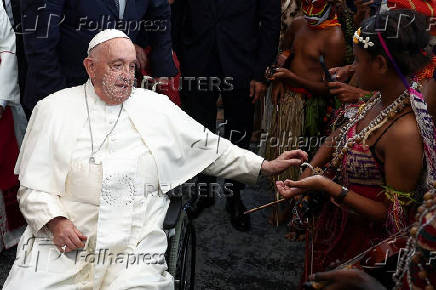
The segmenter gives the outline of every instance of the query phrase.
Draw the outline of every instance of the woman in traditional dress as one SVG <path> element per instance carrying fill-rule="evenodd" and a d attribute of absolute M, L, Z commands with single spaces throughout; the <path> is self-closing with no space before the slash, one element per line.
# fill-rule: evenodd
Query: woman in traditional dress
<path fill-rule="evenodd" d="M 364 21 L 361 28 L 354 35 L 354 49 L 356 71 L 361 87 L 368 90 L 377 92 L 345 125 L 334 132 L 317 152 L 311 162 L 311 166 L 304 171 L 299 181 L 288 180 L 276 183 L 280 193 L 286 197 L 292 197 L 308 191 L 322 191 L 331 200 L 325 203 L 319 215 L 315 220 L 312 235 L 312 244 L 307 249 L 305 274 L 321 271 L 339 264 L 354 256 L 390 235 L 404 229 L 409 223 L 410 207 L 422 198 L 422 190 L 424 170 L 434 167 L 432 160 L 433 149 L 425 145 L 429 143 L 425 128 L 432 128 L 430 124 L 424 125 L 416 120 L 416 111 L 420 110 L 413 105 L 420 93 L 414 89 L 418 86 L 408 80 L 418 71 L 428 63 L 429 59 L 422 51 L 427 45 L 429 40 L 429 34 L 421 28 L 426 26 L 426 17 L 407 10 L 395 10 L 379 14 Z M 325 168 L 323 175 L 313 175 L 313 168 Z M 434 170 L 427 170 L 428 174 L 434 174 Z"/>

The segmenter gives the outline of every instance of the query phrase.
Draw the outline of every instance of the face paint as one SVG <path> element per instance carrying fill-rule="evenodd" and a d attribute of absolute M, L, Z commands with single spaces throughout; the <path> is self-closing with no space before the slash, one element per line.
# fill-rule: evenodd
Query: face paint
<path fill-rule="evenodd" d="M 304 14 L 304 17 L 309 25 L 314 26 L 320 25 L 323 22 L 329 18 L 331 11 L 331 4 L 324 0 L 303 0 L 302 5 L 302 10 Z"/>
<path fill-rule="evenodd" d="M 128 73 L 122 72 L 118 72 L 111 70 L 104 74 L 102 81 L 102 86 L 104 94 L 111 100 L 116 103 L 121 103 L 128 99 L 130 96 L 134 85 L 135 79 L 134 71 Z"/>
<path fill-rule="evenodd" d="M 340 26 L 337 17 L 334 4 L 328 1 L 324 0 L 303 0 L 302 5 L 302 10 L 304 14 L 304 17 L 309 27 L 313 29 L 321 30 L 328 27 L 336 26 Z"/>

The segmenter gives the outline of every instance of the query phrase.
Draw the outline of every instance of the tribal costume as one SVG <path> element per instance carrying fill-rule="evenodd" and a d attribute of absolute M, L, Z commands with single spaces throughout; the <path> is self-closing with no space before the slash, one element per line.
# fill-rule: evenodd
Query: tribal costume
<path fill-rule="evenodd" d="M 402 228 L 393 228 L 388 231 L 382 222 L 369 222 L 365 217 L 355 214 L 351 211 L 337 206 L 329 202 L 324 207 L 317 221 L 315 228 L 313 239 L 314 247 L 313 262 L 313 272 L 324 270 L 331 264 L 338 260 L 343 261 L 352 258 L 364 249 L 368 248 L 372 245 L 388 236 L 388 232 L 396 232 Z M 385 201 L 385 182 L 383 164 L 375 154 L 375 147 L 378 141 L 388 130 L 394 122 L 410 112 L 410 111 L 395 118 L 382 134 L 372 146 L 368 146 L 360 144 L 354 144 L 345 154 L 341 166 L 340 184 L 361 195 L 376 201 Z M 350 130 L 347 135 L 347 138 L 353 138 L 356 134 L 357 123 Z M 399 223 L 404 223 L 405 216 L 402 216 Z"/>
<path fill-rule="evenodd" d="M 418 208 L 418 212 L 415 218 L 416 222 L 410 233 L 409 243 L 404 255 L 397 268 L 397 272 L 393 275 L 396 282 L 396 289 L 434 289 L 436 286 L 436 262 L 434 259 L 434 253 L 436 249 L 436 198 L 435 194 L 436 188 L 436 159 L 435 155 L 436 145 L 436 133 L 435 126 L 427 109 L 427 104 L 422 96 L 416 96 L 413 102 L 415 111 L 420 117 L 418 123 L 425 136 L 424 141 L 428 164 L 427 184 L 431 189 L 424 196 L 423 204 Z M 436 4 L 435 0 L 422 1 L 418 0 L 410 1 L 388 0 L 388 7 L 404 8 L 418 11 L 431 18 L 435 16 Z M 435 72 L 436 62 L 435 50 L 436 44 L 436 29 L 433 24 L 430 31 L 432 37 L 433 53 L 432 62 L 428 65 L 415 76 L 415 81 L 422 84 L 433 77 L 433 82 L 436 82 L 436 76 Z"/>
<path fill-rule="evenodd" d="M 381 45 L 408 90 L 387 107 L 363 129 L 357 134 L 356 127 L 359 122 L 377 101 L 377 94 L 372 97 L 341 130 L 340 135 L 336 142 L 336 150 L 328 166 L 328 172 L 334 172 L 331 177 L 337 178 L 339 183 L 358 194 L 379 202 L 389 203 L 386 222 L 369 222 L 365 217 L 355 214 L 351 211 L 330 202 L 326 203 L 317 219 L 312 235 L 312 247 L 307 248 L 305 273 L 321 271 L 352 258 L 381 240 L 406 228 L 411 222 L 409 206 L 422 198 L 424 191 L 431 187 L 436 179 L 436 131 L 425 102 L 421 94 L 416 89 L 419 84 L 413 83 L 411 87 L 408 81 L 402 74 L 392 57 L 380 33 L 377 38 L 362 37 L 360 28 L 354 35 L 354 43 L 366 49 L 375 45 Z M 389 128 L 399 119 L 412 112 L 415 116 L 418 127 L 423 143 L 425 159 L 425 164 L 422 176 L 414 192 L 406 193 L 395 190 L 386 183 L 384 176 L 384 166 L 375 153 L 376 144 Z M 384 130 L 372 146 L 368 146 L 364 144 L 369 136 L 384 126 Z M 434 246 L 434 236 L 424 236 L 429 232 L 434 231 L 434 228 L 424 228 L 422 240 Z M 402 276 L 398 274 L 396 279 L 400 281 Z M 418 276 L 425 280 L 422 274 Z"/>
<path fill-rule="evenodd" d="M 271 115 L 272 125 L 271 130 L 266 149 L 266 158 L 269 160 L 275 158 L 285 151 L 298 148 L 298 137 L 302 136 L 304 131 L 303 123 L 304 117 L 304 100 L 308 93 L 304 90 L 296 91 L 298 90 L 287 89 L 282 97 L 280 98 L 279 103 L 272 111 Z M 298 178 L 299 171 L 295 168 L 291 168 L 279 175 L 280 179 Z"/>
<path fill-rule="evenodd" d="M 299 87 L 296 88 L 285 85 L 285 91 L 278 101 L 278 106 L 273 106 L 270 99 L 271 93 L 270 89 L 267 95 L 265 113 L 265 119 L 270 120 L 265 122 L 268 135 L 265 155 L 267 159 L 273 159 L 286 150 L 300 149 L 313 152 L 317 149 L 319 137 L 328 135 L 330 120 L 335 106 L 334 99 L 323 96 L 314 96 L 307 89 Z M 316 1 L 308 0 L 303 0 L 301 8 L 308 27 L 314 30 L 321 30 L 331 27 L 340 26 L 336 14 L 335 7 L 330 2 L 323 0 Z M 281 174 L 277 179 L 289 179 L 296 180 L 299 175 L 299 170 L 292 168 Z M 287 64 L 293 61 L 293 56 L 291 50 L 283 52 L 287 57 Z M 316 144 L 311 144 L 312 136 L 316 138 Z M 279 199 L 279 195 L 275 193 L 275 199 Z"/>
<path fill-rule="evenodd" d="M 284 38 L 287 31 L 295 17 L 300 14 L 299 3 L 294 0 L 282 0 L 281 13 L 281 24 L 279 44 L 279 48 L 283 47 Z M 273 112 L 277 109 L 273 104 L 271 99 L 272 87 L 270 86 L 267 91 L 264 101 L 262 120 L 262 127 L 266 132 L 270 132 L 275 128 L 271 128 L 275 122 L 276 118 L 272 116 Z M 282 53 L 289 57 L 289 50 L 282 52 Z M 267 155 L 270 156 L 277 156 L 275 155 Z M 262 150 L 266 148 L 261 148 Z"/>
<path fill-rule="evenodd" d="M 337 19 L 336 9 L 334 5 L 330 2 L 326 1 L 308 0 L 302 0 L 302 10 L 304 14 L 304 18 L 306 19 L 307 23 L 310 28 L 315 29 L 321 30 L 328 27 L 339 26 L 338 17 Z"/>
<path fill-rule="evenodd" d="M 414 193 L 405 193 L 394 190 L 386 184 L 383 163 L 376 155 L 375 148 L 378 142 L 396 121 L 407 115 L 421 110 L 413 106 L 413 110 L 406 109 L 394 116 L 373 145 L 369 146 L 359 143 L 353 143 L 351 147 L 347 147 L 342 159 L 338 166 L 339 170 L 336 176 L 338 183 L 344 186 L 358 194 L 375 201 L 389 203 L 387 218 L 384 222 L 369 221 L 366 217 L 356 214 L 352 210 L 338 206 L 330 201 L 325 204 L 316 220 L 312 235 L 313 239 L 313 245 L 307 247 L 305 273 L 323 271 L 330 267 L 338 266 L 339 262 L 343 262 L 353 257 L 391 235 L 400 231 L 411 223 L 409 208 L 422 191 L 417 189 Z M 347 132 L 347 140 L 355 138 L 357 122 Z M 432 159 L 427 157 L 432 154 L 425 146 L 427 161 Z M 418 94 L 411 94 L 410 100 L 417 98 Z M 423 139 L 428 132 L 420 131 Z M 426 182 L 420 182 L 419 188 Z M 432 165 L 427 162 L 427 168 Z M 365 106 L 371 102 L 372 98 Z"/>
<path fill-rule="evenodd" d="M 272 122 L 271 126 L 266 126 L 270 133 L 268 137 L 282 138 L 283 135 L 294 138 L 298 138 L 302 136 L 316 136 L 326 134 L 330 119 L 329 117 L 334 105 L 333 100 L 329 101 L 324 97 L 318 96 L 314 96 L 304 88 L 296 88 L 285 86 L 285 93 L 279 102 L 279 106 L 285 105 L 285 108 L 272 108 L 272 114 L 271 118 Z M 321 30 L 329 27 L 340 26 L 336 14 L 334 6 L 330 2 L 324 1 L 303 0 L 302 5 L 302 10 L 308 26 L 311 29 Z M 278 151 L 271 148 L 271 144 L 267 144 L 266 154 L 267 158 L 276 158 Z M 297 173 L 285 177 L 294 179 L 298 177 Z M 304 108 L 304 116 L 300 111 L 302 104 Z M 290 123 L 286 120 L 294 120 L 294 123 Z M 277 112 L 282 112 L 279 116 L 277 116 Z M 291 110 L 286 110 L 293 107 L 296 107 Z M 276 132 L 282 132 L 279 136 Z"/>
<path fill-rule="evenodd" d="M 429 17 L 431 17 L 435 16 L 436 10 L 436 1 L 434 0 L 388 0 L 387 3 L 387 7 L 390 9 L 404 9 L 413 10 L 425 15 Z"/>
<path fill-rule="evenodd" d="M 433 289 L 436 284 L 436 264 L 432 253 L 436 252 L 436 198 L 435 194 L 436 180 L 436 131 L 434 123 L 427 109 L 427 105 L 422 95 L 416 94 L 411 101 L 412 107 L 417 117 L 418 126 L 423 137 L 427 168 L 426 185 L 429 191 L 424 195 L 422 205 L 418 208 L 414 226 L 410 230 L 409 242 L 402 259 L 397 266 L 397 271 L 393 277 L 397 284 L 395 289 Z"/>
<path fill-rule="evenodd" d="M 305 118 L 304 122 L 305 126 L 305 136 L 327 136 L 329 133 L 329 127 L 332 116 L 332 112 L 335 107 L 335 103 L 333 98 L 325 98 L 325 96 L 315 96 L 309 95 L 305 104 Z M 310 29 L 318 30 L 322 30 L 329 27 L 341 26 L 336 13 L 336 8 L 334 4 L 328 1 L 303 0 L 302 5 L 302 10 L 304 14 L 304 17 Z"/>

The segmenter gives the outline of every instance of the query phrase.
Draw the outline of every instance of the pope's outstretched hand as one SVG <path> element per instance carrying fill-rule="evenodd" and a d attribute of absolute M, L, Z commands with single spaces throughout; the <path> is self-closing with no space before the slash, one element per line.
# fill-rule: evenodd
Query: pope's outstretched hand
<path fill-rule="evenodd" d="M 62 217 L 57 217 L 49 221 L 47 225 L 49 230 L 53 233 L 53 241 L 55 245 L 56 245 L 60 252 L 70 252 L 75 250 L 79 248 L 84 248 L 85 244 L 84 243 L 87 239 L 73 224 L 69 219 Z"/>
<path fill-rule="evenodd" d="M 262 164 L 261 171 L 262 175 L 269 176 L 279 174 L 284 171 L 293 166 L 299 166 L 308 160 L 308 156 L 307 153 L 301 150 L 294 150 L 290 151 L 286 151 L 279 156 L 275 159 L 270 161 L 265 160 Z"/>

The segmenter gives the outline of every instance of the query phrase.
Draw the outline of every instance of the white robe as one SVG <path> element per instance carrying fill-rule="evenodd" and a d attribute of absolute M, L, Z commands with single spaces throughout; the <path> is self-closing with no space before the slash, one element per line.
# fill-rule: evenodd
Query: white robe
<path fill-rule="evenodd" d="M 31 120 L 17 166 L 22 186 L 19 195 L 20 207 L 29 225 L 21 239 L 17 252 L 17 258 L 3 289 L 28 289 L 30 282 L 33 289 L 125 289 L 135 287 L 143 289 L 173 289 L 173 280 L 167 269 L 163 256 L 167 248 L 166 236 L 162 228 L 169 201 L 164 193 L 205 169 L 205 173 L 252 183 L 256 181 L 263 158 L 240 148 L 206 130 L 163 96 L 138 88 L 125 103 L 117 126 L 96 157 L 97 165 L 89 164 L 91 145 L 86 109 L 82 111 L 74 103 L 84 105 L 83 86 L 65 90 L 41 102 Z M 88 239 L 84 249 L 60 256 L 58 251 L 51 241 L 52 235 L 44 225 L 57 215 L 69 218 Z M 87 84 L 92 128 L 94 139 L 94 150 L 98 147 L 116 120 L 120 106 L 107 106 L 96 96 L 89 80 Z M 49 183 L 37 179 L 52 174 L 54 179 L 66 169 L 46 162 L 64 159 L 69 160 L 62 189 L 58 190 L 59 181 Z M 59 124 L 60 116 L 67 117 L 62 106 L 69 109 L 75 119 Z M 147 122 L 153 120 L 158 123 L 145 125 L 161 131 L 142 131 L 139 122 Z M 196 149 L 198 138 L 206 133 L 208 141 Z M 169 169 L 174 161 L 172 171 L 183 170 L 183 172 L 161 172 L 161 168 Z M 55 134 L 40 130 L 50 125 Z M 68 158 L 57 156 L 58 152 L 69 154 Z M 173 134 L 173 140 L 165 140 L 167 134 Z M 171 153 L 167 143 L 174 147 Z M 165 131 L 173 125 L 173 130 Z M 184 164 L 191 161 L 193 165 Z"/>

